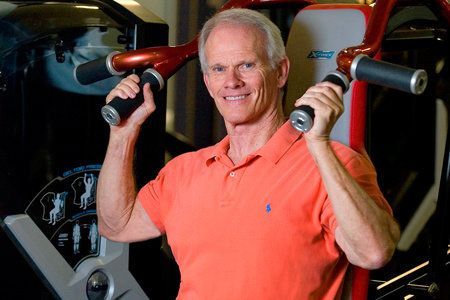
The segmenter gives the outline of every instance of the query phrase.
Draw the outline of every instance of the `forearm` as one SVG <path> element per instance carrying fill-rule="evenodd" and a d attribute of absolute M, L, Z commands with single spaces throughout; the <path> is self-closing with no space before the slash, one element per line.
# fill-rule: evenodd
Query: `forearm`
<path fill-rule="evenodd" d="M 338 225 L 336 232 L 336 237 L 337 241 L 344 251 L 351 262 L 370 269 L 379 267 L 386 263 L 392 255 L 399 237 L 399 228 L 395 221 L 390 214 L 383 209 L 379 207 L 351 176 L 336 156 L 329 142 L 322 141 L 309 146 L 320 172 L 335 214 Z"/>
<path fill-rule="evenodd" d="M 100 172 L 97 190 L 97 211 L 99 227 L 99 232 L 105 236 L 110 236 L 116 234 L 124 229 L 130 218 L 136 197 L 136 188 L 133 170 L 133 160 L 136 140 L 139 132 L 135 132 L 129 135 L 111 134 L 105 159 Z"/>

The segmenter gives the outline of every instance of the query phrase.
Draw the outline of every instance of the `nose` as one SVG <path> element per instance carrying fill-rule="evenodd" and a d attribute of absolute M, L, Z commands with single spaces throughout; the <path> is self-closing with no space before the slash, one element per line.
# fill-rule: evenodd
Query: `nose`
<path fill-rule="evenodd" d="M 239 72 L 235 68 L 231 68 L 227 70 L 225 76 L 225 86 L 228 88 L 238 88 L 242 86 L 244 82 L 243 82 Z"/>

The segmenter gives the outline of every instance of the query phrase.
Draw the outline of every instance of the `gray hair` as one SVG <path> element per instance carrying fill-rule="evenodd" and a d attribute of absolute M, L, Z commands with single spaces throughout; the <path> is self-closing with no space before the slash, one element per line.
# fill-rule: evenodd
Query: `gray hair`
<path fill-rule="evenodd" d="M 219 25 L 224 23 L 254 27 L 262 33 L 266 40 L 266 53 L 271 67 L 275 69 L 281 61 L 286 55 L 284 43 L 279 29 L 271 20 L 262 14 L 253 10 L 247 9 L 236 8 L 222 11 L 215 15 L 205 23 L 200 33 L 198 44 L 199 54 L 199 58 L 202 72 L 206 74 L 207 68 L 207 63 L 205 55 L 205 45 L 208 38 L 213 29 Z"/>

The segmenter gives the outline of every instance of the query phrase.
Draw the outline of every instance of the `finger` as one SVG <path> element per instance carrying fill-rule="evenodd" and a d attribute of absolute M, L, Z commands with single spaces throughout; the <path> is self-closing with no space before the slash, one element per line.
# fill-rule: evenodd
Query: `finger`
<path fill-rule="evenodd" d="M 316 118 L 324 120 L 327 123 L 334 123 L 339 117 L 343 111 L 343 107 L 342 103 L 337 103 L 331 100 L 326 96 L 322 93 L 316 93 L 310 91 L 307 93 L 298 100 L 298 105 L 307 105 L 313 108 L 314 112 Z"/>
<path fill-rule="evenodd" d="M 107 95 L 106 100 L 107 103 L 114 99 L 114 98 L 118 97 L 122 99 L 133 98 L 135 97 L 135 93 L 127 87 L 119 86 L 118 86 L 115 88 Z"/>
<path fill-rule="evenodd" d="M 343 92 L 342 87 L 336 84 L 326 81 L 316 84 L 318 85 L 316 86 L 326 87 L 331 88 L 334 92 L 339 98 L 342 98 L 343 94 Z"/>
<path fill-rule="evenodd" d="M 314 109 L 316 115 L 318 114 L 317 113 L 322 111 L 325 112 L 329 111 L 333 112 L 334 115 L 339 114 L 342 109 L 342 105 L 339 104 L 332 101 L 326 97 L 321 94 L 317 95 L 313 94 L 307 94 L 301 97 L 296 104 L 299 104 L 296 106 L 303 105 L 307 105 Z"/>
<path fill-rule="evenodd" d="M 129 75 L 125 78 L 122 80 L 129 79 L 130 79 L 136 83 L 139 83 L 140 81 L 140 77 L 138 75 L 134 74 L 131 74 Z"/>
<path fill-rule="evenodd" d="M 133 74 L 125 78 L 115 87 L 122 90 L 134 98 L 134 97 L 140 90 L 139 84 L 140 80 L 140 79 L 137 75 Z"/>
<path fill-rule="evenodd" d="M 123 99 L 131 98 L 135 98 L 140 89 L 138 83 L 140 79 L 137 75 L 133 74 L 126 78 L 122 79 L 116 87 L 112 90 L 111 91 L 106 98 L 107 103 L 116 97 L 119 97 Z"/>
<path fill-rule="evenodd" d="M 343 107 L 341 99 L 339 98 L 331 90 L 327 91 L 322 88 L 311 88 L 300 98 L 295 102 L 295 106 L 311 104 L 313 106 L 314 106 L 314 102 L 321 102 L 336 108 L 341 108 Z"/>
<path fill-rule="evenodd" d="M 149 83 L 145 83 L 147 84 L 144 84 L 143 89 L 144 102 L 147 104 L 147 108 L 151 114 L 156 108 L 156 106 L 154 100 L 154 96 Z"/>
<path fill-rule="evenodd" d="M 331 100 L 336 101 L 334 102 L 339 102 L 342 100 L 342 96 L 341 89 L 339 86 L 326 82 L 321 82 L 323 83 L 319 83 L 316 85 L 311 87 L 307 92 L 310 92 L 321 93 L 325 95 Z"/>
<path fill-rule="evenodd" d="M 305 94 L 305 95 L 300 98 L 297 104 L 302 105 L 300 104 L 304 104 L 302 98 L 306 97 L 312 98 L 317 100 L 318 101 L 325 103 L 334 109 L 342 110 L 344 109 L 343 105 L 343 101 L 341 97 L 337 94 L 335 92 L 331 87 L 327 86 L 312 86 Z"/>

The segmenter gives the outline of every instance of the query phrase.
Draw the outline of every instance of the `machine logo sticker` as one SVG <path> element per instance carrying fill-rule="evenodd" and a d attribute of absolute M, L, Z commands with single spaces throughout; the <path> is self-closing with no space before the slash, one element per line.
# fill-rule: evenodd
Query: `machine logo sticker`
<path fill-rule="evenodd" d="M 307 58 L 312 59 L 331 59 L 335 52 L 336 51 L 314 50 L 313 50 L 308 54 Z"/>

